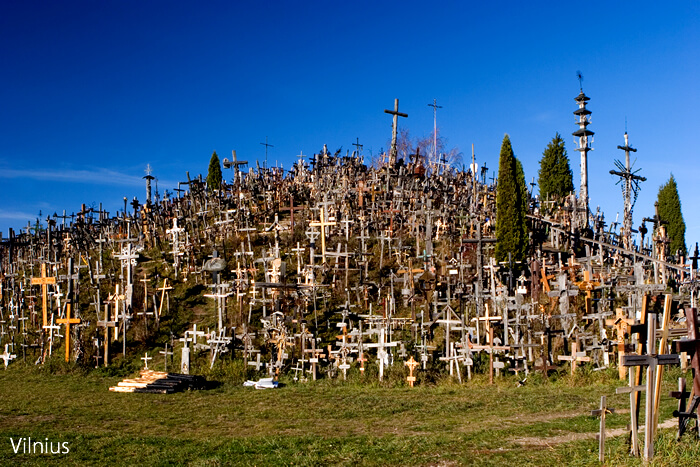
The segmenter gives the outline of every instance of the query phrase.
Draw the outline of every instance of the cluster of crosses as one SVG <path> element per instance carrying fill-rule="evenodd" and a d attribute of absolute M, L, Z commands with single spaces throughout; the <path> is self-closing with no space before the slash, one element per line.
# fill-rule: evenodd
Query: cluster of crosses
<path fill-rule="evenodd" d="M 642 377 L 635 365 L 687 364 L 685 355 L 692 355 L 694 369 L 696 328 L 674 325 L 670 310 L 693 310 L 697 293 L 697 248 L 691 264 L 669 252 L 665 228 L 657 214 L 644 220 L 653 224 L 653 235 L 638 245 L 632 241 L 632 205 L 642 178 L 629 165 L 630 142 L 625 134 L 626 165 L 617 164 L 624 187 L 625 221 L 619 230 L 588 208 L 587 161 L 590 116 L 584 91 L 576 98 L 579 130 L 575 131 L 582 159 L 582 193 L 557 200 L 542 200 L 529 192 L 530 255 L 527 261 L 494 261 L 497 179 L 487 180 L 488 168 L 479 168 L 473 155 L 468 169 L 452 166 L 441 154 L 401 154 L 397 142 L 398 117 L 407 117 L 394 102 L 391 150 L 373 167 L 365 165 L 359 140 L 352 152 L 322 150 L 309 158 L 301 154 L 289 171 L 281 167 L 250 167 L 233 153 L 223 164 L 233 177 L 216 190 L 206 186 L 201 175 L 179 183 L 175 191 L 152 195 L 150 166 L 146 175 L 146 202 L 124 200 L 124 210 L 112 215 L 100 208 L 83 206 L 77 214 L 55 215 L 0 240 L 0 338 L 5 366 L 16 357 L 41 364 L 61 346 L 66 359 L 102 366 L 143 349 L 163 355 L 163 367 L 179 359 L 180 373 L 190 374 L 198 357 L 205 354 L 210 368 L 225 355 L 277 377 L 286 372 L 297 382 L 324 376 L 346 378 L 354 368 L 364 377 L 368 368 L 381 380 L 398 359 L 412 387 L 427 368 L 442 368 L 461 382 L 475 371 L 487 371 L 491 380 L 503 370 L 549 374 L 564 363 L 573 374 L 581 363 L 601 368 L 617 365 L 624 379 L 630 366 L 630 396 L 636 405 Z M 655 304 L 672 277 L 679 286 L 678 294 L 669 297 L 657 330 L 643 331 Z M 668 350 L 670 337 L 684 337 L 681 357 L 661 361 L 656 356 Z M 690 408 L 678 408 L 684 427 L 697 409 L 699 393 L 695 392 Z M 659 397 L 647 383 L 647 396 Z M 659 346 L 647 336 L 660 334 Z"/>

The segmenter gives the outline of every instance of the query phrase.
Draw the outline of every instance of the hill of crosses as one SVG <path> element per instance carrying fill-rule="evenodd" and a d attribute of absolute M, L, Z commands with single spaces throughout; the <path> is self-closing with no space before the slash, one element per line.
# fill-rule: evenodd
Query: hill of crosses
<path fill-rule="evenodd" d="M 600 214 L 589 210 L 586 163 L 590 139 L 588 98 L 582 91 L 575 99 L 577 149 L 581 156 L 581 191 L 541 199 L 522 181 L 522 169 L 504 140 L 498 179 L 486 180 L 487 169 L 471 164 L 465 171 L 450 166 L 446 159 L 415 154 L 398 157 L 397 142 L 398 100 L 394 106 L 392 148 L 373 166 L 364 165 L 360 149 L 344 155 L 324 149 L 307 160 L 302 157 L 288 170 L 255 166 L 235 158 L 223 162 L 231 181 L 216 176 L 187 178 L 173 194 L 151 196 L 151 173 L 146 176 L 146 202 L 124 200 L 124 210 L 116 215 L 84 205 L 78 214 L 48 217 L 45 224 L 13 232 L 0 243 L 0 336 L 5 367 L 24 363 L 40 365 L 56 357 L 86 367 L 108 366 L 144 355 L 145 366 L 192 376 L 214 366 L 242 362 L 252 375 L 303 382 L 320 378 L 362 378 L 366 381 L 382 380 L 393 368 L 405 373 L 411 386 L 445 373 L 464 384 L 477 372 L 496 378 L 506 372 L 576 371 L 577 366 L 618 367 L 623 379 L 635 356 L 670 354 L 682 366 L 693 352 L 672 340 L 685 337 L 684 345 L 695 345 L 697 329 L 693 299 L 697 294 L 697 251 L 689 263 L 670 248 L 666 224 L 657 216 L 642 222 L 640 245 L 633 241 L 632 206 L 640 179 L 629 167 L 630 142 L 621 147 L 628 161 L 619 165 L 626 216 L 619 230 L 606 227 Z M 649 334 L 662 337 L 646 346 Z"/>

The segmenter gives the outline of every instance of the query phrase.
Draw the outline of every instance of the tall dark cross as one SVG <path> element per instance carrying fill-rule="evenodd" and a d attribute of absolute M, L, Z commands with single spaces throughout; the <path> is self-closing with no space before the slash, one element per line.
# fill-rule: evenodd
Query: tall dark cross
<path fill-rule="evenodd" d="M 620 177 L 619 183 L 623 183 L 622 188 L 624 200 L 624 213 L 622 234 L 623 246 L 628 249 L 631 248 L 632 225 L 632 213 L 639 191 L 639 182 L 646 181 L 646 178 L 635 174 L 640 170 L 632 171 L 632 166 L 630 162 L 630 152 L 638 151 L 630 146 L 627 132 L 624 133 L 625 146 L 616 146 L 621 150 L 625 151 L 625 165 L 623 166 L 621 161 L 615 160 L 615 165 L 619 170 L 610 170 L 609 173 Z"/>
<path fill-rule="evenodd" d="M 360 156 L 360 152 L 363 148 L 363 145 L 359 143 L 359 138 L 356 138 L 356 143 L 352 143 L 352 145 L 356 147 L 356 157 L 359 158 Z"/>
<path fill-rule="evenodd" d="M 442 106 L 437 105 L 436 100 L 435 98 L 433 104 L 428 104 L 428 106 L 433 107 L 434 115 L 434 147 L 433 145 L 434 153 L 434 160 L 438 160 L 437 139 L 437 131 L 436 118 L 437 110 L 438 108 L 442 108 Z"/>
<path fill-rule="evenodd" d="M 268 148 L 270 147 L 274 147 L 273 145 L 269 144 L 268 143 L 268 138 L 266 135 L 266 138 L 265 143 L 259 143 L 264 146 L 265 146 L 265 168 L 267 167 L 268 152 Z"/>
<path fill-rule="evenodd" d="M 399 100 L 395 98 L 394 110 L 384 110 L 385 113 L 393 115 L 392 134 L 392 140 L 390 154 L 390 158 L 389 162 L 392 166 L 396 163 L 397 153 L 397 138 L 398 116 L 406 118 L 409 116 L 405 113 L 401 113 L 398 111 L 399 107 Z"/>
<path fill-rule="evenodd" d="M 151 181 L 155 179 L 151 174 L 152 173 L 152 169 L 149 163 L 147 166 L 145 170 L 146 175 L 141 178 L 146 179 L 147 195 L 146 200 L 147 206 L 150 206 L 152 201 L 151 190 Z"/>

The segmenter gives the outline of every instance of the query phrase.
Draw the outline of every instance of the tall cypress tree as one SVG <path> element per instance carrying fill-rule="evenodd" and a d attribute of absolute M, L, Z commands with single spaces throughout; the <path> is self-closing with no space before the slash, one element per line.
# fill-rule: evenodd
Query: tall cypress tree
<path fill-rule="evenodd" d="M 565 147 L 564 142 L 558 132 L 544 150 L 543 155 L 540 161 L 540 168 L 538 172 L 538 179 L 540 199 L 543 200 L 561 199 L 574 191 L 573 177 L 568 156 Z"/>
<path fill-rule="evenodd" d="M 496 244 L 495 253 L 496 261 L 506 261 L 510 252 L 514 261 L 520 261 L 525 259 L 528 243 L 528 234 L 526 221 L 527 209 L 527 190 L 522 165 L 514 155 L 509 137 L 506 133 L 503 141 L 500 153 L 496 205 Z"/>
<path fill-rule="evenodd" d="M 214 190 L 218 190 L 221 188 L 222 178 L 222 174 L 220 162 L 216 151 L 214 151 L 211 157 L 209 165 L 207 179 L 206 178 L 207 186 L 208 190 L 212 191 Z"/>
<path fill-rule="evenodd" d="M 657 198 L 659 214 L 660 219 L 667 222 L 667 232 L 670 242 L 670 254 L 676 255 L 679 250 L 682 255 L 686 255 L 685 235 L 686 227 L 681 210 L 681 203 L 677 187 L 674 176 L 671 174 L 670 178 L 667 183 L 660 187 Z"/>

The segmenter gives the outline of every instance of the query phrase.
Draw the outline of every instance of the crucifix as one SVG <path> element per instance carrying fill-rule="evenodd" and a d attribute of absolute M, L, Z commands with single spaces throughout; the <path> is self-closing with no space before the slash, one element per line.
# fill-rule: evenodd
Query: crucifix
<path fill-rule="evenodd" d="M 625 334 L 629 332 L 630 326 L 634 324 L 634 320 L 627 317 L 622 308 L 616 308 L 616 319 L 606 319 L 606 325 L 610 326 L 614 326 L 617 336 L 618 360 L 619 379 L 625 380 L 626 369 L 627 368 L 620 364 L 625 353 Z"/>
<path fill-rule="evenodd" d="M 42 315 L 43 317 L 42 326 L 46 326 L 48 322 L 47 320 L 48 300 L 48 285 L 56 285 L 56 277 L 48 277 L 46 274 L 46 263 L 41 263 L 41 277 L 32 277 L 31 282 L 32 285 L 41 285 L 42 291 Z"/>
<path fill-rule="evenodd" d="M 409 368 L 409 375 L 407 378 L 407 382 L 409 383 L 410 387 L 414 387 L 414 384 L 416 380 L 416 378 L 413 374 L 415 370 L 415 369 L 421 364 L 416 361 L 415 360 L 413 356 L 411 356 L 411 358 L 403 364 Z"/>
<path fill-rule="evenodd" d="M 390 158 L 389 162 L 391 166 L 395 165 L 397 156 L 397 137 L 398 117 L 402 117 L 407 118 L 408 114 L 399 112 L 399 101 L 397 97 L 394 104 L 394 110 L 384 110 L 385 113 L 393 115 L 392 132 L 392 138 L 390 154 Z"/>

